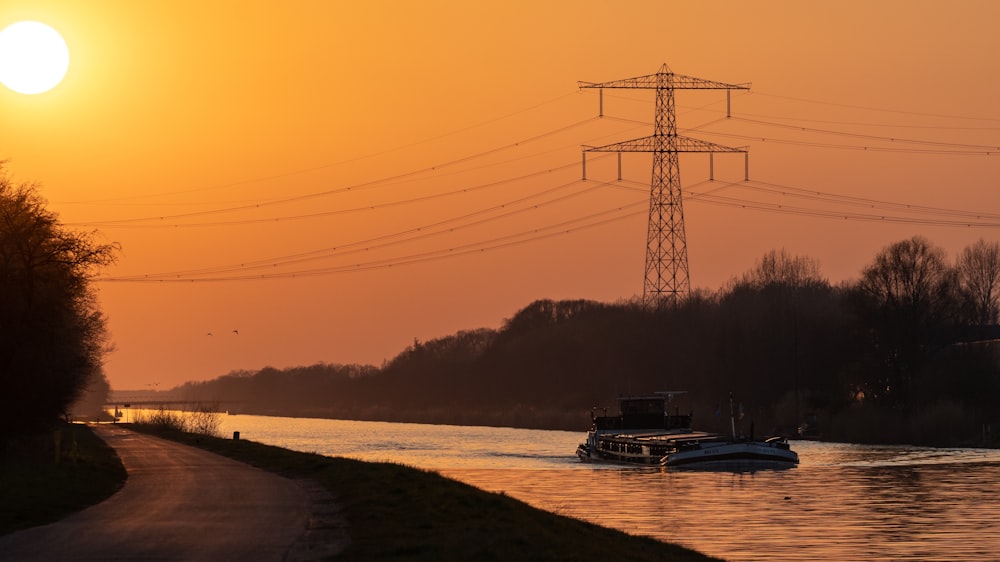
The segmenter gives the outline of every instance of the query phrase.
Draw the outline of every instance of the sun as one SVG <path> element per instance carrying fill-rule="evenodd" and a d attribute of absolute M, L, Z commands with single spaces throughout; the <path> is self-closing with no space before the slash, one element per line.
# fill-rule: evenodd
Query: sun
<path fill-rule="evenodd" d="M 0 83 L 13 91 L 24 94 L 37 94 L 45 92 L 53 88 L 61 82 L 67 72 L 69 64 L 69 51 L 65 42 L 56 30 L 45 24 L 33 21 L 22 21 L 9 25 L 0 32 Z"/>

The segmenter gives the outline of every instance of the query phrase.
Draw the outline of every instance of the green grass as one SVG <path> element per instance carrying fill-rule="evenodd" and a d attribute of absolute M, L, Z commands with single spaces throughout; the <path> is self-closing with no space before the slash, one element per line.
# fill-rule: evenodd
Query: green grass
<path fill-rule="evenodd" d="M 505 495 L 486 492 L 431 472 L 389 463 L 372 463 L 297 452 L 244 440 L 238 441 L 171 431 L 156 431 L 159 435 L 221 454 L 289 477 L 314 479 L 330 491 L 348 519 L 351 544 L 336 560 L 403 561 L 489 560 L 546 561 L 598 559 L 620 561 L 694 561 L 717 560 L 684 548 L 606 528 L 536 509 Z"/>
<path fill-rule="evenodd" d="M 64 424 L 56 432 L 20 438 L 7 446 L 0 461 L 0 535 L 16 530 L 52 522 L 105 499 L 121 488 L 126 478 L 126 473 L 119 458 L 111 448 L 84 424 Z M 56 462 L 56 434 L 59 440 L 59 463 Z"/>

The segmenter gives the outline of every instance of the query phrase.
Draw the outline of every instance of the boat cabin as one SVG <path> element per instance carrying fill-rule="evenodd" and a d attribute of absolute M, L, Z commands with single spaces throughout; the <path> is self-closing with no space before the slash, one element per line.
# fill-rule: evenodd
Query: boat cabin
<path fill-rule="evenodd" d="M 681 414 L 675 405 L 673 413 L 670 411 L 674 396 L 683 392 L 659 392 L 652 395 L 619 397 L 619 415 L 606 415 L 600 416 L 592 414 L 593 430 L 670 430 L 687 429 L 691 427 L 692 413 Z"/>

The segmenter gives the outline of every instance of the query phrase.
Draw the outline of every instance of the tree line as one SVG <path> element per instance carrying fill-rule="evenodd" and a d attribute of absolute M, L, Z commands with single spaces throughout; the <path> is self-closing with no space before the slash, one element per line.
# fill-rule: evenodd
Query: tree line
<path fill-rule="evenodd" d="M 997 354 L 1000 244 L 982 240 L 964 249 L 953 262 L 926 238 L 916 236 L 887 246 L 862 270 L 859 280 L 833 285 L 822 277 L 817 261 L 778 250 L 767 253 L 751 269 L 715 292 L 697 291 L 680 304 L 652 307 L 636 299 L 609 304 L 586 300 L 538 300 L 518 311 L 497 329 L 479 328 L 412 344 L 381 366 L 328 364 L 234 372 L 210 381 L 186 383 L 172 392 L 184 400 L 221 402 L 236 411 L 283 415 L 584 430 L 592 412 L 614 404 L 617 396 L 664 390 L 688 390 L 677 406 L 693 412 L 696 427 L 723 432 L 729 425 L 729 394 L 741 405 L 743 426 L 754 423 L 757 431 L 795 435 L 805 420 L 814 434 L 829 439 L 859 442 L 902 442 L 942 445 L 988 441 L 1000 414 L 1000 366 Z"/>

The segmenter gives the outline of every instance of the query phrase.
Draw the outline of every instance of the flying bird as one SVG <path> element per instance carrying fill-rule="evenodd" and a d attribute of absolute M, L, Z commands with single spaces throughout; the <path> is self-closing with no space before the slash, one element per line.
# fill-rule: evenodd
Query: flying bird
<path fill-rule="evenodd" d="M 235 329 L 232 332 L 234 333 L 232 334 L 239 335 L 239 331 Z"/>
<path fill-rule="evenodd" d="M 212 336 L 213 334 L 212 332 L 208 332 L 207 335 L 208 336 Z"/>

